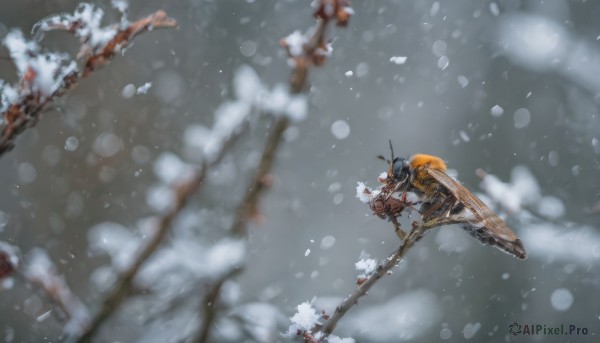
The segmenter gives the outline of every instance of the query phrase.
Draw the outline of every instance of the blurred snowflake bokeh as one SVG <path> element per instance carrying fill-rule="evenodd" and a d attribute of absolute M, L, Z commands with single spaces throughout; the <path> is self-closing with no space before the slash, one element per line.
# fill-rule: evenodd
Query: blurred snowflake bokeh
<path fill-rule="evenodd" d="M 400 244 L 392 226 L 355 197 L 357 181 L 376 186 L 378 175 L 388 167 L 375 157 L 387 153 L 390 138 L 398 156 L 426 153 L 441 156 L 458 179 L 502 216 L 524 243 L 530 257 L 523 262 L 476 242 L 458 226 L 440 228 L 426 237 L 342 319 L 330 342 L 357 342 L 512 341 L 557 339 L 550 336 L 512 337 L 510 324 L 576 325 L 590 330 L 586 337 L 572 336 L 574 342 L 594 341 L 600 333 L 600 270 L 600 22 L 600 3 L 592 1 L 540 0 L 451 1 L 353 1 L 353 15 L 346 29 L 332 29 L 331 55 L 325 66 L 310 71 L 307 94 L 288 94 L 290 67 L 279 40 L 284 36 L 289 45 L 314 24 L 313 9 L 307 1 L 130 1 L 125 20 L 135 20 L 161 8 L 178 21 L 178 29 L 147 32 L 110 63 L 43 111 L 38 124 L 17 138 L 14 149 L 0 159 L 0 263 L 0 278 L 16 264 L 25 266 L 21 276 L 0 280 L 0 340 L 8 342 L 59 341 L 85 323 L 121 273 L 155 232 L 157 216 L 173 207 L 175 187 L 195 172 L 202 161 L 216 159 L 227 138 L 238 130 L 248 130 L 208 174 L 202 189 L 176 217 L 169 237 L 142 267 L 123 306 L 100 328 L 98 341 L 177 342 L 193 337 L 203 321 L 202 300 L 212 284 L 243 264 L 243 272 L 222 284 L 219 302 L 222 306 L 211 336 L 214 342 L 273 342 L 289 340 L 297 330 L 314 325 L 322 311 L 332 314 L 338 302 L 356 287 L 357 268 L 365 275 Z M 229 233 L 240 200 L 260 158 L 272 112 L 292 118 L 276 157 L 267 192 L 244 240 Z M 57 13 L 74 13 L 78 0 L 24 0 L 2 3 L 0 33 L 5 57 L 20 52 L 18 28 L 28 40 L 41 38 L 27 33 L 39 20 Z M 42 46 L 74 56 L 79 52 L 80 40 L 63 32 L 45 32 Z M 71 292 L 50 300 L 17 279 L 34 275 L 61 287 L 67 283 Z M 23 68 L 0 59 L 1 88 L 15 83 Z M 117 10 L 123 1 L 98 1 L 106 23 L 123 23 Z M 47 74 L 36 87 L 48 94 L 57 86 Z M 61 55 L 54 55 L 41 62 L 59 65 Z M 3 91 L 2 106 L 14 93 Z M 95 37 L 91 49 L 105 38 Z"/>

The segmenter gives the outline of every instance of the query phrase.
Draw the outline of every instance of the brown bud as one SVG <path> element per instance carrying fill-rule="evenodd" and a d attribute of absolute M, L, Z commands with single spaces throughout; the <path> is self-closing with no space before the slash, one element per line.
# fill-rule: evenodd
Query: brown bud
<path fill-rule="evenodd" d="M 317 9 L 314 14 L 316 17 L 326 21 L 333 19 L 337 21 L 336 25 L 341 26 L 346 26 L 349 20 L 353 13 L 350 0 L 320 0 Z"/>
<path fill-rule="evenodd" d="M 9 255 L 3 251 L 0 251 L 0 279 L 2 279 L 10 276 L 15 270 L 14 265 L 11 263 Z"/>

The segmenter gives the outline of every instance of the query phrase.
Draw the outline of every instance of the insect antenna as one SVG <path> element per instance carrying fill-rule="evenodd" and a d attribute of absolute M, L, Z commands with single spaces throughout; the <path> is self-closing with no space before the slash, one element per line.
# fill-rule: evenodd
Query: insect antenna
<path fill-rule="evenodd" d="M 393 162 L 381 155 L 378 155 L 377 158 L 382 160 L 388 164 L 389 166 L 388 175 L 392 175 L 393 170 L 392 165 L 393 167 Z"/>

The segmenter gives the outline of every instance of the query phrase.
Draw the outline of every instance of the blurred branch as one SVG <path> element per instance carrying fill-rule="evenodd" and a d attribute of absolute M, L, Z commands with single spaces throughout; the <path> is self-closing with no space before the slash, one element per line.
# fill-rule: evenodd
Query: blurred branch
<path fill-rule="evenodd" d="M 281 142 L 282 135 L 289 125 L 289 120 L 287 116 L 281 116 L 276 122 L 266 142 L 257 171 L 252 180 L 241 202 L 232 226 L 230 232 L 237 236 L 246 236 L 247 217 L 252 217 L 258 213 L 258 201 L 262 193 L 266 190 L 269 183 L 267 180 L 274 161 L 275 154 Z"/>
<path fill-rule="evenodd" d="M 20 255 L 20 250 L 16 247 L 4 242 L 0 241 L 0 282 L 7 278 L 13 277 L 35 293 L 51 305 L 51 313 L 60 321 L 67 325 L 66 331 L 75 330 L 80 330 L 86 325 L 89 318 L 89 311 L 85 305 L 72 291 L 64 279 L 58 272 L 55 265 L 44 250 L 37 248 L 33 249 L 29 254 L 28 263 L 23 265 Z M 37 318 L 46 317 L 44 314 Z"/>
<path fill-rule="evenodd" d="M 478 168 L 475 173 L 483 182 L 484 186 L 487 182 L 488 187 L 482 187 L 486 195 L 504 211 L 510 216 L 521 222 L 525 222 L 525 217 L 531 218 L 532 217 L 540 221 L 547 222 L 560 226 L 564 225 L 564 222 L 555 218 L 543 214 L 531 204 L 527 203 L 520 199 L 517 207 L 502 193 L 514 193 L 511 190 L 512 185 L 509 183 L 505 183 L 492 174 L 488 174 L 485 170 Z M 488 186 L 493 182 L 493 187 Z M 524 214 L 528 214 L 530 216 L 524 216 Z"/>
<path fill-rule="evenodd" d="M 116 24 L 108 28 L 99 28 L 96 23 L 86 23 L 81 15 L 81 11 L 90 10 L 102 17 L 100 10 L 88 4 L 81 4 L 73 15 L 59 15 L 43 20 L 33 28 L 39 32 L 54 30 L 66 30 L 80 37 L 82 44 L 78 58 L 84 58 L 84 70 L 78 71 L 73 61 L 67 66 L 60 65 L 65 55 L 55 54 L 42 55 L 34 43 L 24 41 L 20 32 L 10 37 L 20 41 L 11 52 L 11 57 L 19 69 L 20 79 L 14 87 L 10 87 L 10 95 L 2 94 L 3 122 L 0 126 L 0 157 L 14 148 L 16 138 L 27 129 L 35 125 L 46 106 L 75 87 L 81 79 L 86 78 L 103 66 L 109 63 L 116 53 L 123 51 L 130 43 L 132 39 L 141 33 L 159 28 L 176 28 L 177 22 L 168 16 L 164 11 L 160 10 L 146 17 L 125 25 Z M 101 46 L 90 46 L 91 37 L 95 30 L 100 30 L 104 33 L 114 29 L 114 35 Z M 50 58 L 48 62 L 41 62 L 39 57 Z M 20 49 L 24 44 L 27 50 L 26 54 Z M 5 40 L 5 44 L 11 51 L 11 47 Z M 1 87 L 4 94 L 5 88 Z M 86 28 L 86 34 L 82 34 Z M 48 86 L 50 80 L 52 85 Z"/>
<path fill-rule="evenodd" d="M 297 32 L 285 38 L 281 39 L 280 44 L 288 52 L 288 57 L 294 65 L 289 82 L 289 89 L 291 94 L 299 94 L 307 88 L 308 69 L 312 66 L 322 66 L 331 52 L 326 33 L 328 25 L 332 20 L 336 20 L 338 26 L 345 26 L 353 13 L 348 0 L 320 0 L 314 16 L 318 18 L 313 34 L 307 39 Z M 259 213 L 258 204 L 260 197 L 268 187 L 268 181 L 276 153 L 282 140 L 283 134 L 289 126 L 290 118 L 283 114 L 279 114 L 272 128 L 263 150 L 257 170 L 251 181 L 236 213 L 234 221 L 230 231 L 235 236 L 246 236 L 248 218 L 256 217 Z M 193 341 L 201 343 L 208 342 L 213 324 L 217 316 L 218 308 L 217 304 L 219 299 L 222 286 L 225 282 L 243 271 L 244 266 L 240 266 L 215 282 L 202 300 L 202 312 L 204 316 L 201 326 Z"/>
<path fill-rule="evenodd" d="M 244 269 L 236 268 L 227 273 L 213 283 L 209 290 L 203 298 L 201 303 L 202 307 L 203 319 L 202 325 L 196 336 L 191 342 L 208 342 L 212 326 L 217 315 L 217 311 L 216 309 L 219 303 L 220 294 L 223 284 L 229 279 L 240 273 Z"/>
<path fill-rule="evenodd" d="M 119 279 L 115 284 L 112 289 L 103 302 L 100 309 L 84 332 L 77 340 L 77 342 L 89 342 L 106 319 L 119 308 L 124 299 L 127 297 L 131 289 L 133 280 L 146 260 L 155 252 L 170 231 L 172 223 L 177 216 L 185 206 L 193 194 L 199 191 L 210 168 L 219 163 L 228 149 L 245 130 L 238 130 L 233 132 L 227 141 L 222 145 L 220 150 L 210 159 L 205 158 L 199 170 L 194 173 L 185 181 L 175 188 L 175 201 L 172 207 L 169 211 L 159 218 L 155 234 L 151 239 L 144 247 L 127 270 L 122 273 Z"/>
<path fill-rule="evenodd" d="M 237 213 L 230 231 L 234 236 L 246 236 L 247 217 L 250 213 L 254 215 L 258 212 L 257 203 L 262 192 L 266 191 L 267 185 L 266 180 L 271 169 L 275 153 L 281 141 L 282 134 L 288 126 L 289 120 L 283 115 L 276 123 L 268 139 L 255 175 L 243 199 L 240 203 L 241 205 Z M 208 342 L 210 335 L 210 331 L 216 318 L 219 298 L 222 286 L 225 282 L 243 271 L 243 265 L 226 274 L 214 282 L 202 300 L 202 312 L 204 316 L 201 327 L 193 341 L 194 342 Z"/>
<path fill-rule="evenodd" d="M 454 217 L 447 217 L 445 218 L 436 218 L 424 223 L 419 223 L 413 222 L 413 226 L 411 231 L 402 242 L 399 248 L 388 257 L 379 263 L 374 273 L 370 275 L 360 283 L 356 289 L 337 306 L 334 313 L 326 320 L 324 324 L 319 324 L 314 327 L 309 335 L 303 333 L 305 340 L 310 341 L 319 342 L 327 338 L 334 330 L 339 321 L 358 301 L 362 297 L 366 295 L 371 287 L 380 279 L 390 271 L 423 236 L 429 230 L 435 227 L 447 225 L 463 223 L 464 219 L 457 219 Z M 322 336 L 317 334 L 322 332 Z"/>

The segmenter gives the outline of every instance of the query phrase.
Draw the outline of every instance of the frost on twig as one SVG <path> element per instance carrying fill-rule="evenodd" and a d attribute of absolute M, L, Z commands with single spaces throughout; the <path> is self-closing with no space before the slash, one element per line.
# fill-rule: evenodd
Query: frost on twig
<path fill-rule="evenodd" d="M 303 302 L 297 306 L 297 312 L 290 318 L 291 324 L 286 334 L 284 334 L 288 337 L 301 336 L 307 341 L 313 340 L 318 341 L 319 337 L 312 337 L 312 328 L 317 324 L 322 316 L 318 314 L 311 304 L 307 302 Z"/>
<path fill-rule="evenodd" d="M 64 331 L 68 333 L 73 332 L 79 332 L 86 324 L 89 318 L 88 309 L 72 291 L 65 281 L 63 276 L 59 275 L 54 264 L 48 255 L 43 249 L 35 248 L 29 252 L 26 263 L 21 262 L 19 249 L 12 245 L 0 241 L 0 290 L 9 288 L 13 286 L 13 279 L 17 279 L 44 299 L 52 306 L 51 310 L 45 313 L 54 315 L 65 324 Z M 48 315 L 43 314 L 36 319 L 39 321 L 44 320 Z"/>
<path fill-rule="evenodd" d="M 320 326 L 320 319 L 327 319 L 330 317 L 325 314 L 318 314 L 311 304 L 307 302 L 304 302 L 297 306 L 297 312 L 290 318 L 291 324 L 284 336 L 292 338 L 291 337 L 300 336 L 305 342 L 312 343 L 322 342 L 320 341 L 325 337 L 329 343 L 355 343 L 354 339 L 350 338 L 341 338 L 334 335 L 330 335 L 327 337 L 321 332 L 313 332 L 313 328 Z"/>
<path fill-rule="evenodd" d="M 36 124 L 42 111 L 54 99 L 63 95 L 77 84 L 79 80 L 88 76 L 102 66 L 108 63 L 113 56 L 127 47 L 132 39 L 142 32 L 163 27 L 175 27 L 178 23 L 173 19 L 168 17 L 164 11 L 158 11 L 134 22 L 127 21 L 125 14 L 127 7 L 123 0 L 114 0 L 113 4 L 122 14 L 121 23 L 105 26 L 100 25 L 104 14 L 103 10 L 93 4 L 81 3 L 73 14 L 61 14 L 48 17 L 35 25 L 33 31 L 41 37 L 41 33 L 53 30 L 65 30 L 74 34 L 82 44 L 77 58 L 82 60 L 83 69 L 79 70 L 78 63 L 67 54 L 54 52 L 47 52 L 34 40 L 27 40 L 19 30 L 15 29 L 9 32 L 3 41 L 16 67 L 18 81 L 12 85 L 0 80 L 0 156 L 11 150 L 18 135 L 28 128 Z"/>
<path fill-rule="evenodd" d="M 357 283 L 359 284 L 365 281 L 364 280 L 375 272 L 377 265 L 377 260 L 370 258 L 369 254 L 363 251 L 360 256 L 359 261 L 355 262 L 355 267 L 358 272 L 360 272 Z"/>

